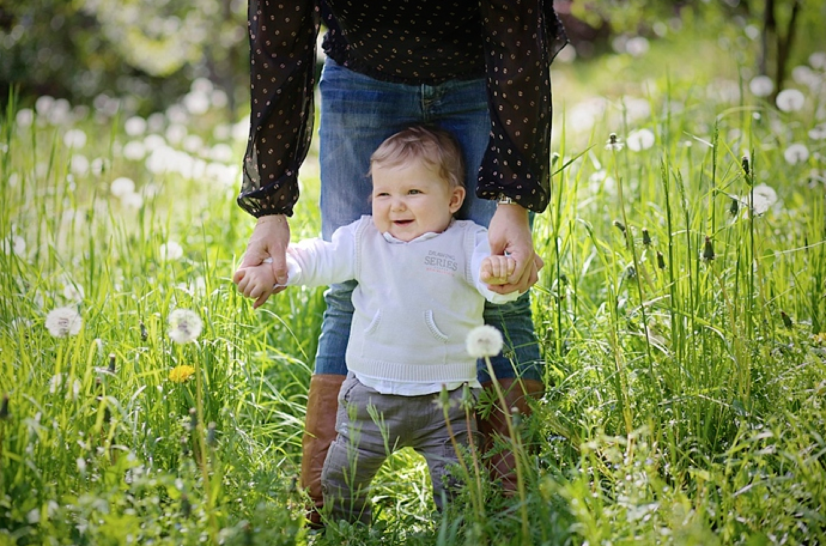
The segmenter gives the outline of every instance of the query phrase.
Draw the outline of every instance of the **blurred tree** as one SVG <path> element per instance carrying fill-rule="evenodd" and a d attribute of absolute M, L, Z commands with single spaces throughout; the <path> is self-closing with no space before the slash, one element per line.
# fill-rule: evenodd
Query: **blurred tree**
<path fill-rule="evenodd" d="M 770 76 L 775 82 L 774 90 L 775 96 L 783 87 L 790 64 L 797 54 L 801 63 L 805 58 L 805 52 L 821 46 L 826 30 L 826 3 L 821 0 L 580 0 L 557 0 L 556 5 L 566 5 L 565 11 L 593 28 L 609 27 L 611 34 L 655 35 L 662 34 L 662 30 L 684 19 L 686 10 L 690 11 L 692 19 L 707 27 L 712 32 L 724 24 L 745 29 L 748 25 L 759 31 L 759 49 L 756 56 L 756 73 Z"/>
<path fill-rule="evenodd" d="M 206 77 L 224 92 L 231 110 L 235 108 L 239 94 L 245 97 L 248 77 L 248 52 L 246 44 L 246 3 L 242 0 L 117 0 L 31 0 L 0 5 L 0 97 L 5 100 L 12 85 L 19 87 L 22 99 L 46 93 L 84 103 L 103 93 L 112 96 L 132 96 L 137 110 L 145 113 L 163 108 L 188 91 L 190 82 L 197 77 Z"/>

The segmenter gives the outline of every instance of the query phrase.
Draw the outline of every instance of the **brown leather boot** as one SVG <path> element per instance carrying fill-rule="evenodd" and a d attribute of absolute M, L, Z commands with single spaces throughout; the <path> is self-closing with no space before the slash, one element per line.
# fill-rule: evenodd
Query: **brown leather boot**
<path fill-rule="evenodd" d="M 339 391 L 346 376 L 335 374 L 318 374 L 312 376 L 309 388 L 304 434 L 302 444 L 301 485 L 310 497 L 312 503 L 307 512 L 308 527 L 319 528 L 323 526 L 320 515 L 323 504 L 321 481 L 322 468 L 330 445 L 336 436 L 335 426 Z"/>
<path fill-rule="evenodd" d="M 503 409 L 512 414 L 511 409 L 515 407 L 522 418 L 531 415 L 532 411 L 528 398 L 539 399 L 544 391 L 544 384 L 540 381 L 525 379 L 504 379 L 499 381 L 508 407 Z M 499 398 L 495 393 L 493 382 L 486 382 L 481 385 L 487 391 L 494 391 L 494 407 L 486 419 L 477 413 L 478 429 L 482 436 L 482 451 L 486 452 L 493 448 L 495 440 L 497 436 L 510 440 L 511 437 Z M 490 457 L 487 461 L 492 480 L 501 482 L 504 495 L 513 496 L 518 490 L 516 470 L 516 458 L 512 450 L 504 449 Z"/>

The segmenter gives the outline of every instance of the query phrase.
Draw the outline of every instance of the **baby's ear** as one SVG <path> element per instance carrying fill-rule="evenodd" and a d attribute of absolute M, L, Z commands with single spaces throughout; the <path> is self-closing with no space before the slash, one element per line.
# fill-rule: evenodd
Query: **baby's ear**
<path fill-rule="evenodd" d="M 449 209 L 451 213 L 456 213 L 461 207 L 466 196 L 466 191 L 464 187 L 460 186 L 457 186 L 451 189 L 451 193 L 449 205 Z"/>

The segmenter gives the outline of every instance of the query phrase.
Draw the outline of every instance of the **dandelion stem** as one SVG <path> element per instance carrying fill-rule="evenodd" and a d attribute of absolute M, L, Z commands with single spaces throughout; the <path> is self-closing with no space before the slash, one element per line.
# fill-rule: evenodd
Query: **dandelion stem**
<path fill-rule="evenodd" d="M 520 439 L 514 426 L 512 420 L 505 396 L 494 370 L 489 357 L 485 356 L 484 358 L 488 372 L 497 395 L 505 419 L 506 425 L 512 441 L 518 493 L 520 498 L 522 531 L 522 543 L 525 545 L 531 544 L 530 540 L 525 485 L 522 473 L 521 462 L 522 448 Z"/>

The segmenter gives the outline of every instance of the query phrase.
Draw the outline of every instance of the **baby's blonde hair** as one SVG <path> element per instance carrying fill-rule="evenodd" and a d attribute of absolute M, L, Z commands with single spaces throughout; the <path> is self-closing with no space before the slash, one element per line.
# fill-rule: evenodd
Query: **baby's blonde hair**
<path fill-rule="evenodd" d="M 403 130 L 387 138 L 373 153 L 370 160 L 369 177 L 375 165 L 394 167 L 414 159 L 418 159 L 437 169 L 440 177 L 448 181 L 451 189 L 459 186 L 464 187 L 465 173 L 463 157 L 459 145 L 450 133 L 444 130 L 430 126 L 416 125 Z"/>

